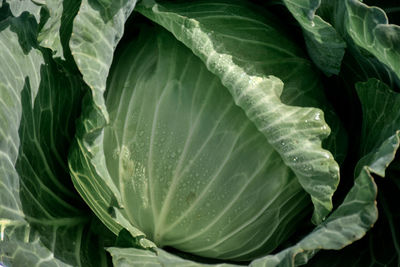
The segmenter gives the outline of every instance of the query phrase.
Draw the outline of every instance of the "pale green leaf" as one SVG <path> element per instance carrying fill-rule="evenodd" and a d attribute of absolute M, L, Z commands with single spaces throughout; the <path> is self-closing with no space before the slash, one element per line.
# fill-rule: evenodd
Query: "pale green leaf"
<path fill-rule="evenodd" d="M 339 168 L 331 153 L 321 147 L 321 142 L 329 135 L 330 130 L 324 119 L 323 113 L 320 109 L 309 107 L 324 102 L 321 88 L 317 77 L 310 64 L 292 42 L 283 35 L 278 26 L 242 2 L 213 1 L 212 5 L 206 1 L 183 4 L 177 4 L 164 2 L 158 3 L 151 0 L 142 2 L 138 9 L 141 13 L 171 31 L 177 39 L 181 41 L 188 47 L 205 63 L 208 69 L 221 79 L 222 83 L 228 88 L 236 104 L 242 108 L 250 119 L 263 134 L 289 167 L 294 171 L 304 189 L 310 194 L 315 207 L 313 218 L 314 223 L 320 223 L 332 208 L 331 200 L 339 180 Z M 211 7 L 216 15 L 206 15 Z"/>
<path fill-rule="evenodd" d="M 10 17 L 0 23 L 0 32 L 1 60 L 8 63 L 0 65 L 0 212 L 0 247 L 2 260 L 12 266 L 20 266 L 22 261 L 31 266 L 62 266 L 68 264 L 75 266 L 103 266 L 105 262 L 104 250 L 99 246 L 94 249 L 89 249 L 87 239 L 96 244 L 102 243 L 90 236 L 90 215 L 74 190 L 69 177 L 66 161 L 70 142 L 72 138 L 75 120 L 78 114 L 82 90 L 84 85 L 79 77 L 75 77 L 54 62 L 48 50 L 41 50 L 36 41 L 37 25 L 34 19 L 24 12 L 19 18 Z M 86 259 L 86 254 L 92 256 L 96 263 Z"/>
<path fill-rule="evenodd" d="M 17 241 L 13 241 L 5 243 L 0 242 L 0 264 L 4 264 L 6 266 L 25 266 L 40 267 L 44 266 L 49 267 L 67 267 L 73 265 L 68 265 L 54 257 L 53 253 L 46 248 L 39 240 L 35 240 L 34 242 L 28 243 Z"/>
<path fill-rule="evenodd" d="M 82 0 L 78 13 L 74 20 L 72 34 L 70 41 L 71 52 L 79 69 L 81 72 L 85 81 L 92 91 L 95 103 L 100 109 L 107 121 L 108 115 L 104 106 L 103 94 L 105 90 L 109 69 L 111 65 L 113 54 L 117 44 L 121 38 L 124 31 L 124 24 L 135 6 L 136 0 L 113 1 L 113 5 L 110 1 L 103 0 L 101 1 L 95 0 Z M 104 3 L 112 5 L 112 14 L 109 13 L 110 5 L 103 6 Z"/>
<path fill-rule="evenodd" d="M 110 116 L 110 125 L 104 125 L 104 131 L 96 131 L 101 125 L 101 113 L 88 102 L 79 125 L 77 143 L 70 156 L 70 164 L 77 189 L 106 225 L 116 233 L 124 226 L 134 237 L 141 238 L 145 235 L 159 246 L 173 246 L 196 254 L 222 258 L 249 258 L 273 249 L 290 235 L 306 213 L 302 212 L 308 203 L 307 197 L 292 173 L 264 137 L 248 119 L 241 109 L 235 105 L 231 96 L 216 77 L 207 70 L 202 62 L 165 30 L 146 28 L 139 37 L 120 52 L 114 62 L 105 103 Z M 114 206 L 118 207 L 111 216 L 107 212 Z M 259 228 L 263 221 L 268 227 Z M 246 209 L 251 204 L 255 209 Z"/>
<path fill-rule="evenodd" d="M 13 15 L 16 17 L 20 16 L 23 12 L 27 12 L 35 17 L 35 18 L 38 24 L 40 21 L 40 16 L 41 4 L 35 1 L 29 0 L 6 0 L 5 2 L 9 4 L 10 5 L 10 9 Z"/>
<path fill-rule="evenodd" d="M 43 47 L 50 48 L 53 52 L 53 57 L 58 58 L 65 60 L 66 57 L 70 57 L 70 51 L 68 45 L 71 33 L 73 19 L 75 16 L 79 7 L 80 1 L 74 0 L 67 1 L 57 0 L 46 0 L 43 4 L 42 8 L 45 8 L 48 16 L 48 18 L 42 27 L 38 35 L 39 44 Z"/>

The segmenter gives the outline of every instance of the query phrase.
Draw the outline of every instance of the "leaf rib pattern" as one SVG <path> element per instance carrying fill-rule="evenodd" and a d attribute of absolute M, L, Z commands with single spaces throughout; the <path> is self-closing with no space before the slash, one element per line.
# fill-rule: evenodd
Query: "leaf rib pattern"
<path fill-rule="evenodd" d="M 122 36 L 124 29 L 124 24 L 131 13 L 136 4 L 136 0 L 131 0 L 114 2 L 108 3 L 105 8 L 101 2 L 84 0 L 81 3 L 78 13 L 73 22 L 73 28 L 69 44 L 72 54 L 79 69 L 83 76 L 83 78 L 92 91 L 94 101 L 99 108 L 107 123 L 108 119 L 108 114 L 106 110 L 103 95 L 105 91 L 108 74 L 112 61 L 114 50 Z"/>
<path fill-rule="evenodd" d="M 93 160 L 87 164 L 107 166 L 110 177 L 121 193 L 122 205 L 118 207 L 110 201 L 105 206 L 115 207 L 117 221 L 121 226 L 138 229 L 162 246 L 171 244 L 175 240 L 189 235 L 197 224 L 205 226 L 228 206 L 232 206 L 227 217 L 215 221 L 211 226 L 211 233 L 205 232 L 194 240 L 187 240 L 191 251 L 216 242 L 210 236 L 223 236 L 240 224 L 248 225 L 244 231 L 232 234 L 232 238 L 245 241 L 257 231 L 252 229 L 269 218 L 269 213 L 261 211 L 262 216 L 257 216 L 255 211 L 246 209 L 247 205 L 258 205 L 261 209 L 269 202 L 274 219 L 279 203 L 269 201 L 276 189 L 281 192 L 280 201 L 292 194 L 304 194 L 296 179 L 280 158 L 232 99 L 217 77 L 213 76 L 198 59 L 168 33 L 161 29 L 150 29 L 138 37 L 139 41 L 126 45 L 116 59 L 112 69 L 106 103 L 110 116 L 111 125 L 104 127 L 103 147 L 97 151 L 97 144 L 91 145 L 92 159 L 96 158 L 96 154 L 106 156 L 101 161 Z M 165 231 L 177 218 L 181 218 L 174 227 L 186 230 L 175 232 Z M 229 250 L 226 243 L 216 244 L 219 256 Z M 189 208 L 196 218 L 193 222 L 181 216 Z M 273 186 L 265 186 L 257 186 L 266 179 L 271 179 Z M 149 168 L 152 168 L 152 187 L 149 186 Z M 308 203 L 307 199 L 302 199 L 300 207 L 304 208 Z M 140 52 L 144 43 L 148 45 L 145 53 Z M 152 166 L 147 166 L 152 149 Z M 150 194 L 153 194 L 154 206 L 150 206 Z M 295 214 L 289 214 L 289 220 L 296 221 Z M 245 194 L 235 198 L 237 192 L 244 190 Z M 291 199 L 288 206 L 300 204 Z M 270 228 L 280 227 L 276 220 Z M 247 217 L 255 218 L 250 222 L 244 222 Z M 212 208 L 211 203 L 218 203 L 217 208 Z M 226 253 L 226 258 L 231 258 L 233 254 Z M 224 230 L 228 219 L 230 227 Z M 279 237 L 285 240 L 287 233 Z M 264 149 L 258 149 L 261 142 Z M 154 208 L 159 212 L 156 218 Z M 277 238 L 273 232 L 270 238 Z M 259 247 L 258 242 L 250 241 Z M 139 71 L 130 72 L 131 68 Z M 112 223 L 107 218 L 105 223 Z M 266 237 L 257 235 L 258 239 Z M 215 214 L 207 217 L 209 213 Z M 290 182 L 291 186 L 285 187 Z"/>
<path fill-rule="evenodd" d="M 327 75 L 338 74 L 340 70 L 342 60 L 345 52 L 346 44 L 339 34 L 336 31 L 334 27 L 317 15 L 316 12 L 319 8 L 321 4 L 321 0 L 314 1 L 308 0 L 283 0 L 285 5 L 300 25 L 302 29 L 309 54 L 316 65 Z"/>
<path fill-rule="evenodd" d="M 387 17 L 383 10 L 377 7 L 371 7 L 357 0 L 347 0 L 340 4 L 345 6 L 345 20 L 344 24 L 347 32 L 355 43 L 360 47 L 372 54 L 382 63 L 389 67 L 389 69 L 395 73 L 398 79 L 400 79 L 400 26 L 392 24 L 389 24 Z"/>
<path fill-rule="evenodd" d="M 260 131 L 264 134 L 268 141 L 279 153 L 284 161 L 294 172 L 305 190 L 310 194 L 315 207 L 313 218 L 313 223 L 320 223 L 332 209 L 331 199 L 339 180 L 339 169 L 331 153 L 321 147 L 321 141 L 329 135 L 330 130 L 324 120 L 322 111 L 318 109 L 285 105 L 280 99 L 284 85 L 279 78 L 251 70 L 247 64 L 238 65 L 235 59 L 235 51 L 230 48 L 230 43 L 223 39 L 217 31 L 213 31 L 210 25 L 199 18 L 176 10 L 176 5 L 158 4 L 153 1 L 145 1 L 138 6 L 138 11 L 161 25 L 173 33 L 175 37 L 191 49 L 206 65 L 209 70 L 221 79 L 222 83 L 228 88 L 236 104 L 242 108 Z M 230 14 L 224 16 L 218 21 L 222 24 L 228 22 L 229 18 L 234 19 L 235 15 Z M 284 121 L 281 114 L 297 114 Z M 192 9 L 200 9 L 203 7 L 193 4 Z M 247 14 L 248 10 L 243 6 L 242 13 Z M 279 138 L 282 134 L 287 136 L 284 141 Z M 266 37 L 262 40 L 269 44 L 270 40 Z M 252 44 L 245 42 L 248 48 L 253 48 Z M 250 26 L 256 26 L 253 22 Z"/>

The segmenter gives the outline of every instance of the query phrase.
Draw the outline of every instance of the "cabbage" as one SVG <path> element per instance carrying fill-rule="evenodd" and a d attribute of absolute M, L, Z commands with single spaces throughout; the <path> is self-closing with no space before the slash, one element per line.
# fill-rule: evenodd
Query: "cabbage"
<path fill-rule="evenodd" d="M 329 1 L 286 0 L 271 2 L 236 0 L 162 1 L 147 0 L 17 1 L 5 0 L 0 6 L 0 155 L 0 266 L 194 266 L 336 266 L 395 265 L 399 262 L 397 225 L 399 221 L 399 161 L 396 154 L 400 144 L 400 29 L 396 20 L 399 8 L 392 2 L 373 7 L 355 0 Z"/>

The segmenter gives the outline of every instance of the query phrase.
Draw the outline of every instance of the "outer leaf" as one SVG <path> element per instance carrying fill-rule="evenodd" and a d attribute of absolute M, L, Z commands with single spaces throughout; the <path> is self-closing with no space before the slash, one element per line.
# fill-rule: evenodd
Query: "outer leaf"
<path fill-rule="evenodd" d="M 79 7 L 80 1 L 76 0 L 67 1 L 57 0 L 45 0 L 41 1 L 25 0 L 8 0 L 13 16 L 20 16 L 24 11 L 34 16 L 38 24 L 40 24 L 41 28 L 37 37 L 40 45 L 47 48 L 52 49 L 54 57 L 64 60 L 71 57 L 68 44 L 71 34 L 72 23 Z"/>
<path fill-rule="evenodd" d="M 1 151 L 0 156 L 0 175 L 1 179 L 0 188 L 0 197 L 1 239 L 4 240 L 4 235 L 5 227 L 26 224 L 22 210 L 22 205 L 19 196 L 19 178 L 15 166 L 18 157 L 20 142 L 18 130 L 22 114 L 21 101 L 21 93 L 25 86 L 28 79 L 32 95 L 37 95 L 39 87 L 40 79 L 36 73 L 44 62 L 42 57 L 40 51 L 31 47 L 20 47 L 19 40 L 25 43 L 31 44 L 31 38 L 35 29 L 27 26 L 26 33 L 19 31 L 20 37 L 10 29 L 16 25 L 18 30 L 18 24 L 26 25 L 26 18 L 19 20 L 6 20 L 1 22 L 0 29 L 0 41 L 2 62 L 7 62 L 7 65 L 1 64 L 0 93 L 1 93 L 0 102 L 1 107 L 0 112 L 0 147 Z"/>
<path fill-rule="evenodd" d="M 363 111 L 363 125 L 361 139 L 361 154 L 365 155 L 370 151 L 376 148 L 379 143 L 393 136 L 400 128 L 400 94 L 393 91 L 384 83 L 376 79 L 369 79 L 367 82 L 357 83 L 356 86 L 357 93 L 360 99 Z M 380 176 L 384 176 L 384 173 L 380 173 Z"/>
<path fill-rule="evenodd" d="M 373 181 L 369 167 L 365 167 L 355 181 L 355 185 L 349 193 L 343 203 L 331 214 L 327 220 L 320 225 L 311 233 L 294 246 L 286 249 L 276 255 L 270 256 L 254 261 L 250 266 L 296 266 L 305 264 L 313 255 L 321 249 L 334 249 L 338 250 L 363 237 L 377 219 L 377 211 L 375 201 L 377 188 Z"/>
<path fill-rule="evenodd" d="M 116 213 L 113 207 L 120 207 L 121 200 L 116 198 L 119 194 L 108 173 L 103 150 L 103 137 L 102 129 L 106 124 L 103 113 L 97 106 L 89 95 L 86 95 L 83 102 L 83 112 L 80 123 L 78 125 L 75 142 L 69 156 L 69 165 L 72 178 L 75 187 L 100 220 L 116 235 L 126 226 L 126 219 L 122 218 L 119 213 Z M 142 248 L 151 249 L 155 247 L 155 244 L 145 238 L 145 234 L 137 229 L 129 227 L 131 235 Z"/>
<path fill-rule="evenodd" d="M 359 168 L 358 175 L 355 181 L 355 185 L 349 193 L 344 201 L 322 225 L 318 227 L 295 246 L 284 251 L 272 257 L 268 256 L 265 260 L 259 260 L 260 266 L 280 265 L 285 266 L 292 266 L 306 263 L 313 254 L 321 248 L 338 250 L 361 238 L 377 219 L 377 211 L 375 201 L 377 190 L 372 178 L 372 173 L 384 177 L 386 169 L 393 160 L 400 145 L 400 115 L 398 111 L 400 103 L 400 95 L 391 91 L 386 85 L 375 79 L 371 79 L 364 83 L 360 83 L 356 85 L 363 109 L 363 134 L 362 145 L 366 156 L 358 162 Z M 372 129 L 379 134 L 371 133 Z M 384 190 L 381 194 L 385 194 Z"/>
<path fill-rule="evenodd" d="M 354 95 L 353 88 L 355 83 L 361 81 L 365 81 L 370 78 L 374 77 L 388 84 L 392 87 L 400 86 L 400 80 L 397 75 L 390 66 L 381 60 L 383 54 L 379 57 L 374 56 L 376 53 L 380 54 L 381 49 L 374 49 L 366 40 L 377 39 L 375 31 L 368 30 L 365 36 L 364 34 L 358 34 L 366 30 L 362 24 L 365 22 L 365 27 L 378 23 L 378 21 L 373 22 L 374 20 L 370 15 L 366 15 L 364 20 L 360 20 L 360 17 L 354 16 L 350 16 L 351 10 L 356 6 L 360 5 L 366 6 L 358 1 L 348 0 L 344 1 L 324 1 L 318 11 L 322 12 L 325 18 L 329 19 L 336 30 L 346 42 L 347 48 L 342 65 L 342 70 L 339 76 L 342 78 L 344 83 L 348 86 L 348 90 L 351 90 L 350 94 Z M 382 17 L 386 16 L 381 9 L 374 7 L 374 14 L 381 13 L 378 17 Z M 387 28 L 395 27 L 399 27 L 395 25 L 386 24 Z M 376 41 L 374 45 L 380 46 Z M 360 41 L 355 41 L 354 37 Z M 369 37 L 364 39 L 367 34 Z"/>
<path fill-rule="evenodd" d="M 286 6 L 302 27 L 309 55 L 317 66 L 328 76 L 339 73 L 342 59 L 344 55 L 346 44 L 333 27 L 319 16 L 315 14 L 321 3 L 321 0 L 283 0 Z"/>
<path fill-rule="evenodd" d="M 367 266 L 398 266 L 400 262 L 400 253 L 398 245 L 400 238 L 399 232 L 396 226 L 400 224 L 400 210 L 397 204 L 400 200 L 399 165 L 398 157 L 396 162 L 392 162 L 386 172 L 386 178 L 377 180 L 377 184 L 379 189 L 377 201 L 378 203 L 379 217 L 373 228 L 369 231 L 365 237 L 351 245 L 338 251 L 320 251 L 308 264 L 316 267 L 323 266 L 333 266 L 331 267 L 348 266 L 360 267 Z"/>
<path fill-rule="evenodd" d="M 52 49 L 54 58 L 60 58 L 64 60 L 66 57 L 70 57 L 70 51 L 68 45 L 72 29 L 72 25 L 73 19 L 77 12 L 79 7 L 80 1 L 74 0 L 65 1 L 59 0 L 46 0 L 43 7 L 47 10 L 48 14 L 48 18 L 42 27 L 39 33 L 38 38 L 40 45 L 47 48 Z"/>
<path fill-rule="evenodd" d="M 398 204 L 400 195 L 399 170 L 399 160 L 389 165 L 388 174 L 386 169 L 393 158 L 400 145 L 400 94 L 394 92 L 384 84 L 378 80 L 371 78 L 368 82 L 356 84 L 357 92 L 361 101 L 363 112 L 363 128 L 361 137 L 362 155 L 367 155 L 358 163 L 361 165 L 367 161 L 374 161 L 373 168 L 377 170 L 377 175 L 389 177 L 383 181 L 377 181 L 379 190 L 378 197 L 378 207 L 380 214 L 378 221 L 371 231 L 360 241 L 344 249 L 337 252 L 331 252 L 318 254 L 315 260 L 312 262 L 313 266 L 320 266 L 327 262 L 333 266 L 363 266 L 370 265 L 395 266 L 399 264 L 400 254 L 398 248 L 398 244 L 400 241 L 399 233 L 396 227 L 400 222 Z M 376 148 L 377 144 L 383 142 L 387 144 L 385 150 Z"/>
<path fill-rule="evenodd" d="M 112 61 L 114 49 L 121 38 L 124 31 L 124 24 L 135 6 L 136 0 L 113 1 L 113 4 L 107 0 L 97 1 L 99 0 L 82 0 L 78 14 L 75 18 L 73 26 L 73 30 L 70 42 L 71 51 L 77 65 L 83 76 L 83 78 L 92 91 L 93 97 L 96 104 L 100 109 L 107 122 L 108 115 L 105 109 L 103 95 L 110 66 Z M 112 12 L 109 13 L 110 9 L 109 2 L 112 7 Z"/>
<path fill-rule="evenodd" d="M 41 5 L 38 3 L 34 1 L 30 0 L 7 0 L 4 2 L 9 3 L 12 14 L 16 17 L 20 16 L 23 12 L 27 12 L 34 16 L 38 24 L 40 21 L 40 15 Z"/>
<path fill-rule="evenodd" d="M 388 24 L 387 16 L 382 9 L 375 7 L 370 7 L 357 0 L 347 0 L 342 2 L 345 4 L 345 29 L 355 43 L 376 57 L 380 61 L 392 70 L 396 75 L 399 80 L 400 78 L 400 26 L 391 24 Z"/>
<path fill-rule="evenodd" d="M 0 263 L 2 263 L 6 266 L 33 266 L 60 267 L 64 267 L 71 266 L 55 258 L 53 254 L 38 240 L 32 241 L 34 242 L 28 243 L 15 241 L 7 242 L 8 243 L 0 242 Z"/>
<path fill-rule="evenodd" d="M 105 255 L 100 246 L 95 249 L 90 248 L 85 240 L 99 241 L 90 236 L 90 213 L 81 210 L 82 203 L 73 189 L 66 166 L 66 159 L 76 117 L 79 110 L 81 91 L 83 84 L 80 79 L 72 76 L 54 62 L 48 52 L 39 49 L 36 40 L 36 21 L 25 13 L 20 18 L 8 18 L 0 23 L 1 62 L 8 62 L 0 66 L 0 150 L 0 227 L 1 233 L 0 248 L 4 263 L 18 266 L 22 262 L 33 265 L 46 264 L 50 266 L 59 266 L 69 264 L 76 266 L 91 266 L 91 260 L 87 261 L 86 255 L 94 257 L 96 266 L 105 264 Z"/>
<path fill-rule="evenodd" d="M 332 208 L 331 199 L 339 180 L 339 168 L 329 151 L 321 148 L 321 141 L 329 135 L 330 131 L 323 118 L 322 111 L 318 109 L 290 106 L 282 102 L 281 97 L 285 102 L 311 105 L 314 101 L 307 100 L 307 95 L 312 92 L 323 101 L 314 72 L 292 43 L 271 26 L 258 14 L 241 2 L 213 1 L 212 6 L 208 1 L 185 4 L 162 3 L 158 4 L 151 0 L 145 1 L 138 7 L 138 11 L 169 30 L 204 62 L 209 70 L 218 76 L 231 93 L 236 104 L 243 109 L 256 126 L 279 153 L 285 162 L 295 173 L 304 189 L 310 194 L 315 208 L 312 220 L 316 223 L 321 222 Z M 301 80 L 291 79 L 294 68 Z M 215 15 L 206 16 L 211 5 Z M 280 79 L 285 83 L 285 95 L 281 96 L 284 85 Z M 247 54 L 242 51 L 252 51 Z M 231 31 L 232 26 L 236 31 Z M 279 77 L 270 76 L 272 74 Z"/>

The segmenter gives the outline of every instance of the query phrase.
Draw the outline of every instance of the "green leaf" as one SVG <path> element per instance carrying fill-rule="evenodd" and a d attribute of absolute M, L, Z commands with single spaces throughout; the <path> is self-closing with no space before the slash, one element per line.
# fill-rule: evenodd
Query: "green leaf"
<path fill-rule="evenodd" d="M 0 184 L 0 194 L 1 202 L 0 211 L 2 240 L 4 236 L 5 227 L 26 224 L 22 210 L 22 205 L 19 196 L 20 187 L 18 174 L 15 168 L 15 164 L 18 158 L 20 142 L 19 133 L 19 124 L 22 116 L 21 99 L 21 93 L 26 86 L 30 86 L 31 94 L 36 95 L 39 89 L 40 80 L 37 73 L 44 61 L 39 50 L 30 47 L 34 30 L 36 29 L 28 26 L 24 29 L 27 31 L 21 31 L 18 25 L 29 26 L 28 19 L 25 17 L 21 19 L 8 19 L 1 22 L 0 29 L 1 50 L 5 52 L 1 53 L 2 61 L 9 64 L 1 64 L 0 81 L 1 104 L 0 115 L 0 133 L 1 137 L 0 170 L 1 183 Z M 25 46 L 20 46 L 21 42 Z M 29 80 L 29 85 L 25 84 Z"/>
<path fill-rule="evenodd" d="M 235 105 L 231 96 L 216 77 L 207 70 L 203 63 L 184 46 L 163 29 L 145 28 L 136 40 L 121 49 L 115 59 L 107 90 L 106 104 L 110 117 L 110 125 L 104 125 L 104 131 L 92 131 L 93 125 L 101 121 L 101 113 L 88 102 L 79 126 L 76 146 L 71 150 L 70 161 L 74 182 L 80 193 L 103 221 L 117 234 L 121 225 L 137 238 L 146 236 L 160 246 L 174 246 L 183 250 L 211 257 L 236 258 L 248 258 L 273 249 L 290 235 L 306 213 L 304 209 L 309 203 L 306 195 L 291 172 L 271 146 L 249 120 L 240 108 Z M 245 245 L 241 252 L 237 240 Z M 269 226 L 260 228 L 263 222 Z M 246 209 L 250 204 L 255 209 Z M 107 213 L 111 208 L 112 216 Z M 282 226 L 286 226 L 284 234 Z M 284 224 L 280 218 L 285 218 Z"/>
<path fill-rule="evenodd" d="M 353 41 L 360 47 L 373 55 L 395 73 L 398 79 L 400 79 L 400 26 L 388 23 L 387 17 L 383 10 L 377 7 L 370 7 L 357 0 L 347 0 L 342 2 L 345 4 L 344 23 L 346 31 Z"/>
<path fill-rule="evenodd" d="M 296 266 L 305 264 L 320 250 L 341 250 L 337 253 L 329 252 L 319 252 L 323 255 L 310 262 L 311 266 L 320 266 L 328 263 L 333 266 L 341 266 L 351 264 L 355 266 L 363 266 L 358 255 L 362 254 L 372 258 L 367 262 L 394 263 L 396 259 L 397 234 L 395 223 L 398 219 L 395 206 L 389 205 L 388 200 L 398 198 L 399 183 L 397 177 L 392 177 L 393 181 L 390 190 L 385 185 L 378 200 L 379 206 L 383 211 L 383 216 L 365 240 L 356 242 L 354 247 L 342 248 L 363 237 L 377 219 L 376 197 L 377 189 L 372 175 L 384 176 L 386 169 L 393 160 L 400 143 L 400 131 L 395 130 L 399 125 L 398 117 L 392 118 L 398 114 L 389 111 L 400 103 L 399 95 L 377 80 L 372 79 L 367 82 L 357 84 L 357 90 L 363 105 L 364 119 L 364 131 L 376 122 L 378 116 L 385 126 L 378 129 L 383 129 L 380 135 L 374 135 L 369 139 L 364 139 L 363 144 L 371 149 L 363 160 L 363 166 L 358 173 L 354 185 L 341 205 L 322 224 L 296 244 L 275 255 L 270 255 L 253 261 L 249 266 Z M 128 250 L 110 249 L 114 262 L 119 263 L 127 261 L 134 262 L 140 259 L 156 266 L 163 266 L 163 257 L 174 257 L 170 255 L 166 256 L 161 253 L 157 255 L 150 252 L 143 252 L 136 250 L 129 250 L 129 254 L 137 256 L 133 257 L 127 255 Z M 393 238 L 393 246 L 383 245 L 395 254 L 389 254 L 374 244 L 383 233 L 386 241 Z M 190 262 L 180 259 L 182 266 L 202 266 L 202 264 Z M 395 135 L 388 136 L 390 132 Z M 175 264 L 180 261 L 177 258 Z M 372 245 L 373 250 L 369 250 Z"/>
<path fill-rule="evenodd" d="M 329 216 L 327 220 L 320 225 L 312 232 L 295 245 L 284 250 L 275 255 L 271 255 L 254 261 L 250 266 L 295 266 L 302 265 L 308 262 L 313 255 L 321 249 L 332 249 L 339 250 L 364 236 L 366 232 L 370 229 L 377 219 L 377 211 L 375 202 L 377 190 L 371 174 L 372 169 L 366 166 L 357 178 L 353 187 L 346 197 L 342 204 Z"/>
<path fill-rule="evenodd" d="M 315 260 L 312 261 L 313 266 L 320 266 L 327 262 L 332 266 L 365 266 L 366 264 L 388 266 L 395 266 L 399 261 L 400 255 L 398 247 L 400 240 L 399 234 L 396 228 L 400 221 L 398 204 L 400 193 L 399 170 L 399 158 L 392 162 L 399 147 L 400 143 L 400 117 L 399 113 L 400 103 L 400 94 L 392 91 L 388 86 L 376 79 L 371 79 L 366 82 L 356 84 L 357 92 L 361 101 L 363 112 L 363 125 L 361 139 L 361 154 L 366 156 L 358 163 L 361 165 L 365 162 L 373 162 L 372 165 L 378 175 L 388 177 L 381 181 L 377 180 L 378 190 L 378 201 L 379 218 L 377 222 L 367 235 L 366 237 L 345 249 L 336 252 L 326 252 L 317 255 Z M 376 149 L 379 143 L 386 144 L 380 149 Z"/>
<path fill-rule="evenodd" d="M 103 1 L 93 0 L 82 0 L 78 13 L 74 20 L 72 34 L 70 41 L 70 46 L 72 54 L 79 69 L 83 76 L 83 78 L 92 91 L 93 97 L 96 104 L 100 109 L 107 122 L 108 115 L 105 109 L 103 95 L 106 86 L 106 82 L 114 51 L 124 31 L 124 24 L 135 6 L 136 0 L 113 1 L 101 0 Z M 113 12 L 110 13 L 110 6 L 106 3 L 110 3 Z"/>
<path fill-rule="evenodd" d="M 50 48 L 53 52 L 53 57 L 58 58 L 64 60 L 67 58 L 71 57 L 69 48 L 68 43 L 71 36 L 72 28 L 72 24 L 73 20 L 77 13 L 79 7 L 80 1 L 74 0 L 67 1 L 57 0 L 46 0 L 43 6 L 46 10 L 48 18 L 43 25 L 40 30 L 38 37 L 39 44 L 43 47 Z"/>
<path fill-rule="evenodd" d="M 268 256 L 264 259 L 258 260 L 260 265 L 256 264 L 253 266 L 294 266 L 306 263 L 319 249 L 330 249 L 339 250 L 364 236 L 378 218 L 378 212 L 375 201 L 377 189 L 372 175 L 378 175 L 385 178 L 385 171 L 393 160 L 400 145 L 400 122 L 399 115 L 400 95 L 391 91 L 385 84 L 375 79 L 371 79 L 366 82 L 356 84 L 357 92 L 361 100 L 363 111 L 363 132 L 362 145 L 365 156 L 358 163 L 358 169 L 354 186 L 348 194 L 343 202 L 332 214 L 328 219 L 293 247 L 287 249 L 274 256 Z M 385 191 L 382 191 L 381 195 L 385 196 Z M 389 228 L 391 222 L 389 218 Z"/>
<path fill-rule="evenodd" d="M 72 144 L 68 162 L 70 171 L 75 188 L 97 216 L 107 227 L 113 234 L 118 235 L 125 226 L 131 234 L 134 242 L 146 249 L 151 249 L 155 247 L 154 243 L 146 239 L 144 233 L 131 225 L 127 221 L 116 208 L 121 208 L 121 200 L 116 198 L 119 194 L 108 173 L 103 147 L 103 136 L 102 129 L 106 124 L 103 113 L 95 103 L 91 95 L 87 94 L 83 100 L 82 106 L 83 108 L 81 117 L 77 123 L 76 136 L 74 143 Z"/>
<path fill-rule="evenodd" d="M 37 38 L 41 46 L 51 49 L 54 57 L 64 60 L 72 58 L 68 44 L 71 35 L 73 19 L 77 13 L 79 7 L 80 1 L 76 0 L 67 1 L 57 0 L 36 1 L 28 0 L 13 0 L 8 1 L 12 14 L 17 17 L 26 12 L 35 17 L 36 21 L 40 26 L 39 32 Z"/>
<path fill-rule="evenodd" d="M 370 79 L 366 82 L 362 83 L 360 82 L 356 84 L 357 93 L 360 99 L 363 111 L 363 125 L 361 137 L 361 155 L 367 155 L 366 158 L 373 156 L 374 157 L 384 157 L 380 154 L 373 155 L 367 153 L 375 149 L 379 144 L 392 139 L 395 133 L 400 130 L 400 115 L 398 111 L 400 110 L 400 95 L 390 89 L 387 85 L 376 79 Z M 376 168 L 381 170 L 379 174 L 380 176 L 384 176 L 384 171 L 387 166 L 382 165 Z M 390 150 L 388 151 L 386 157 L 393 158 L 397 148 L 393 148 L 391 156 Z M 390 162 L 390 159 L 383 161 Z M 393 143 L 397 143 L 394 139 Z"/>
<path fill-rule="evenodd" d="M 48 50 L 41 50 L 37 43 L 37 24 L 29 14 L 25 13 L 17 18 L 10 17 L 0 23 L 0 41 L 2 62 L 8 62 L 0 66 L 0 171 L 0 228 L 1 232 L 0 245 L 2 260 L 7 264 L 18 266 L 22 262 L 33 266 L 43 264 L 50 266 L 103 266 L 106 262 L 104 250 L 101 246 L 102 241 L 91 235 L 91 215 L 73 188 L 67 168 L 67 158 L 69 145 L 73 135 L 75 120 L 78 116 L 82 91 L 86 88 L 79 77 L 72 76 L 66 69 L 54 62 Z M 96 244 L 95 248 L 91 248 L 92 244 Z"/>
<path fill-rule="evenodd" d="M 5 2 L 9 4 L 11 12 L 12 12 L 13 16 L 18 17 L 24 12 L 27 12 L 34 16 L 38 24 L 40 21 L 40 16 L 41 4 L 37 3 L 36 1 L 28 0 L 6 0 Z"/>
<path fill-rule="evenodd" d="M 314 63 L 327 75 L 338 74 L 341 66 L 341 62 L 345 52 L 346 44 L 333 27 L 319 16 L 315 14 L 321 3 L 321 0 L 283 0 L 286 6 L 299 23 L 302 28 L 308 52 Z"/>
<path fill-rule="evenodd" d="M 324 99 L 318 79 L 309 62 L 303 58 L 301 53 L 292 42 L 284 36 L 278 26 L 242 2 L 213 1 L 212 5 L 206 1 L 182 4 L 166 3 L 159 4 L 151 0 L 142 2 L 138 7 L 139 12 L 171 31 L 177 39 L 181 41 L 188 47 L 204 62 L 209 70 L 221 79 L 232 95 L 236 104 L 240 106 L 281 156 L 284 161 L 295 173 L 304 189 L 310 194 L 315 208 L 312 221 L 319 224 L 332 209 L 331 199 L 339 180 L 339 168 L 331 153 L 321 147 L 321 142 L 329 135 L 330 130 L 324 120 L 322 111 L 309 106 L 318 106 L 317 102 L 323 103 Z M 215 14 L 207 15 L 211 7 Z"/>
<path fill-rule="evenodd" d="M 386 172 L 385 179 L 377 179 L 378 193 L 377 199 L 379 214 L 379 218 L 367 235 L 360 240 L 338 251 L 320 251 L 309 263 L 310 266 L 326 266 L 328 265 L 333 267 L 348 266 L 360 267 L 365 266 L 397 266 L 400 259 L 400 255 L 398 247 L 400 238 L 397 226 L 400 222 L 400 210 L 397 204 L 400 200 L 399 165 L 399 159 L 396 158 L 397 162 L 392 162 Z"/>
<path fill-rule="evenodd" d="M 62 267 L 73 266 L 65 263 L 55 258 L 53 254 L 38 240 L 28 243 L 13 241 L 5 243 L 0 241 L 0 263 L 5 264 L 5 266 L 35 266 Z"/>

